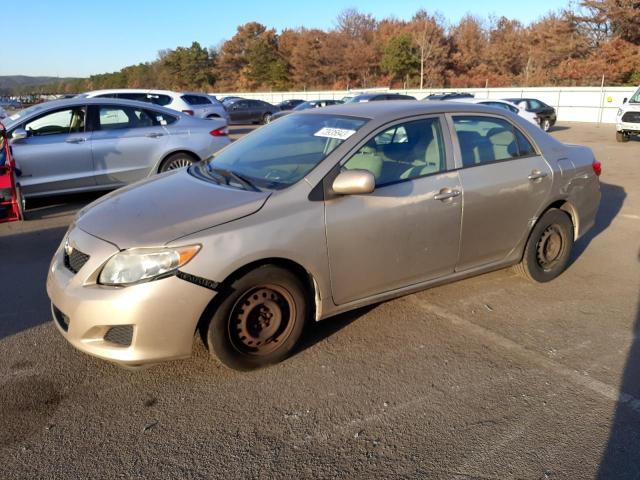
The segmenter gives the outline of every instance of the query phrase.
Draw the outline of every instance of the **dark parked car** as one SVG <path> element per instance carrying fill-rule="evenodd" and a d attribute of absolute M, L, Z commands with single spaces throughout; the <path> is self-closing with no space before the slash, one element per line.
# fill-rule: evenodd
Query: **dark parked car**
<path fill-rule="evenodd" d="M 223 102 L 230 116 L 230 123 L 234 124 L 269 123 L 273 114 L 281 110 L 277 106 L 260 100 L 248 99 L 235 99 L 227 102 Z"/>
<path fill-rule="evenodd" d="M 461 99 L 474 98 L 474 94 L 459 92 L 447 92 L 445 93 L 434 93 L 427 96 L 422 100 L 450 100 Z"/>
<path fill-rule="evenodd" d="M 529 98 L 509 98 L 504 100 L 506 100 L 529 112 L 534 113 L 537 115 L 540 126 L 544 131 L 549 131 L 556 122 L 556 112 L 554 108 L 537 99 Z"/>
<path fill-rule="evenodd" d="M 281 111 L 284 111 L 291 110 L 299 105 L 303 103 L 305 103 L 305 101 L 301 99 L 288 99 L 290 100 L 285 100 L 277 104 L 277 105 Z"/>
<path fill-rule="evenodd" d="M 370 93 L 368 94 L 363 94 L 355 96 L 347 100 L 345 103 L 358 103 L 374 101 L 393 100 L 416 100 L 416 98 L 408 95 L 399 94 L 391 93 Z"/>
<path fill-rule="evenodd" d="M 307 101 L 300 104 L 291 110 L 281 111 L 276 113 L 272 116 L 272 120 L 276 119 L 294 112 L 297 112 L 314 108 L 320 108 L 331 105 L 336 105 L 344 103 L 342 100 L 334 100 L 321 100 Z"/>

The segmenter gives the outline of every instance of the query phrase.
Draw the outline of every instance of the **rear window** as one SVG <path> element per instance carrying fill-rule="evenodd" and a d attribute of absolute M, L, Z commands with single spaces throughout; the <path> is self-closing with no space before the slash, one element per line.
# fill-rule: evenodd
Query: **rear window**
<path fill-rule="evenodd" d="M 188 95 L 182 95 L 181 97 L 187 104 L 192 105 L 203 105 L 210 104 L 212 103 L 209 98 L 208 98 L 204 96 L 186 94 Z"/>

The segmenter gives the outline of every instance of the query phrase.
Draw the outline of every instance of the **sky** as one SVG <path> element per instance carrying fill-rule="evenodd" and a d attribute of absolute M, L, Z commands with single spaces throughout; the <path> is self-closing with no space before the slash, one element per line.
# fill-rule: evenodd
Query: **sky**
<path fill-rule="evenodd" d="M 2 6 L 2 33 L 0 75 L 86 76 L 118 70 L 125 66 L 155 60 L 158 50 L 190 45 L 194 40 L 206 47 L 217 46 L 234 35 L 237 26 L 250 21 L 257 21 L 278 31 L 288 28 L 300 27 L 329 29 L 334 27 L 337 15 L 346 8 L 356 8 L 363 13 L 369 13 L 380 19 L 392 16 L 401 19 L 409 19 L 421 7 L 431 13 L 440 12 L 448 22 L 455 22 L 468 12 L 486 18 L 491 15 L 515 18 L 526 24 L 567 5 L 567 1 L 557 0 L 516 1 L 512 0 L 451 0 L 447 1 L 383 0 L 315 0 L 278 1 L 238 0 L 184 0 L 180 2 L 161 0 L 29 0 L 27 9 L 25 2 L 10 1 Z"/>

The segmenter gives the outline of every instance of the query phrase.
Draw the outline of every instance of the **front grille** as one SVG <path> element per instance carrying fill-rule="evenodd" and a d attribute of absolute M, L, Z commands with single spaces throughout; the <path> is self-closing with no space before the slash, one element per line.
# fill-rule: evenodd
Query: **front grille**
<path fill-rule="evenodd" d="M 65 332 L 68 331 L 69 325 L 69 317 L 67 316 L 59 310 L 56 306 L 52 304 L 52 312 L 55 320 Z"/>
<path fill-rule="evenodd" d="M 622 120 L 623 122 L 632 123 L 640 123 L 640 112 L 632 111 L 628 112 L 627 112 L 622 116 Z"/>
<path fill-rule="evenodd" d="M 65 267 L 74 273 L 78 273 L 78 272 L 86 263 L 89 260 L 90 256 L 76 249 L 72 249 L 70 255 L 65 250 L 64 257 L 64 263 Z"/>
<path fill-rule="evenodd" d="M 104 340 L 113 343 L 124 346 L 130 346 L 132 341 L 133 331 L 133 325 L 124 325 L 122 326 L 116 326 L 109 329 L 104 337 Z"/>

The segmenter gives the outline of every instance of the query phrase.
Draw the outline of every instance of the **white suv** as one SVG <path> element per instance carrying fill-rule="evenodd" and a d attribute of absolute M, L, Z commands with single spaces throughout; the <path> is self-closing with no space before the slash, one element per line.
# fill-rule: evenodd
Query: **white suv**
<path fill-rule="evenodd" d="M 229 115 L 222 104 L 214 97 L 207 94 L 192 92 L 177 92 L 165 90 L 129 89 L 107 89 L 87 92 L 78 96 L 89 98 L 116 98 L 140 101 L 151 103 L 162 106 L 188 114 L 200 118 L 221 118 L 225 120 L 229 123 Z"/>
<path fill-rule="evenodd" d="M 640 135 L 640 86 L 633 95 L 628 100 L 624 99 L 623 105 L 618 110 L 616 118 L 616 140 L 619 142 L 625 142 L 629 141 L 631 135 Z"/>

